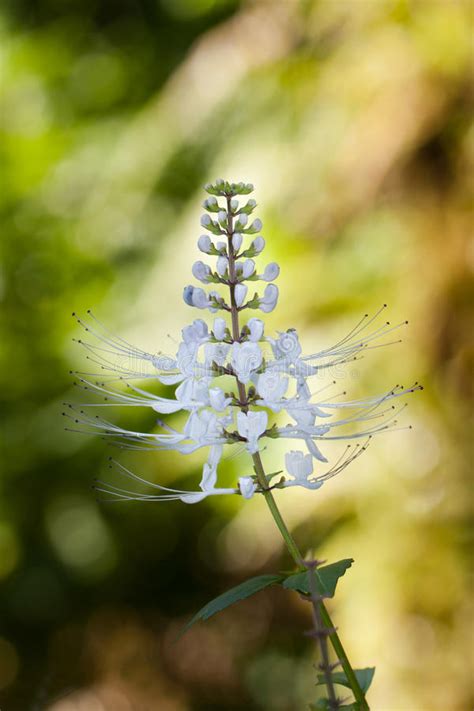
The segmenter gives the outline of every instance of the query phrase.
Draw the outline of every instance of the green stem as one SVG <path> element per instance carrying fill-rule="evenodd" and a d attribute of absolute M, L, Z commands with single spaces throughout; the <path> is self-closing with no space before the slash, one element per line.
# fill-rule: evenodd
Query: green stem
<path fill-rule="evenodd" d="M 306 570 L 303 564 L 303 558 L 295 542 L 282 517 L 272 493 L 269 489 L 259 452 L 252 455 L 256 476 L 268 507 L 289 551 L 289 552 L 299 569 Z M 352 691 L 361 711 L 370 711 L 363 691 L 360 686 L 334 626 L 323 603 L 321 601 L 321 616 L 324 623 L 327 627 L 333 630 L 329 635 L 333 648 L 341 664 Z M 236 255 L 232 246 L 233 218 L 230 203 L 230 195 L 226 199 L 227 205 L 228 225 L 227 229 L 229 273 L 229 284 L 231 307 L 232 337 L 234 341 L 240 341 L 239 312 L 235 300 L 235 285 L 236 281 L 235 262 Z M 241 408 L 244 412 L 248 411 L 246 387 L 236 378 Z"/>
<path fill-rule="evenodd" d="M 321 654 L 321 661 L 318 667 L 322 670 L 328 694 L 329 707 L 331 711 L 337 711 L 340 705 L 334 688 L 335 684 L 333 678 L 329 655 L 328 639 L 330 628 L 326 627 L 323 621 L 321 606 L 322 598 L 317 592 L 316 583 L 314 572 L 318 565 L 318 561 L 308 561 L 305 566 L 308 571 L 308 576 L 310 595 L 312 606 L 314 630 Z"/>
<path fill-rule="evenodd" d="M 269 509 L 280 532 L 290 554 L 298 567 L 302 569 L 302 564 L 303 558 L 296 543 L 286 525 L 277 506 L 276 502 L 271 491 L 269 491 L 263 467 L 259 453 L 255 453 L 253 459 L 257 478 L 263 491 L 264 496 Z M 333 630 L 329 635 L 335 653 L 340 662 L 355 698 L 359 705 L 360 711 L 369 711 L 369 707 L 364 693 L 359 684 L 348 657 L 337 633 L 327 610 L 322 601 L 320 605 L 322 621 L 327 628 Z"/>
<path fill-rule="evenodd" d="M 291 555 L 297 566 L 301 569 L 303 559 L 295 542 L 282 517 L 272 493 L 269 489 L 260 455 L 257 451 L 252 457 L 254 464 L 256 475 L 266 502 L 269 509 Z"/>

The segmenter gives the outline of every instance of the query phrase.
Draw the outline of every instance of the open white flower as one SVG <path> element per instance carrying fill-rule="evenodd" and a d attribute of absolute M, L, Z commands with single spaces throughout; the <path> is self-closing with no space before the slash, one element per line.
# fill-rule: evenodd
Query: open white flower
<path fill-rule="evenodd" d="M 221 343 L 210 343 L 205 345 L 205 358 L 206 364 L 211 365 L 213 362 L 219 366 L 223 366 L 226 362 L 231 347 L 229 344 Z"/>
<path fill-rule="evenodd" d="M 313 459 L 311 454 L 304 455 L 304 453 L 300 451 L 290 451 L 285 456 L 285 462 L 286 468 L 289 474 L 294 477 L 293 480 L 285 481 L 285 487 L 292 486 L 301 486 L 310 489 L 316 489 L 321 487 L 323 483 L 322 481 L 310 481 L 309 478 L 313 473 Z"/>
<path fill-rule="evenodd" d="M 278 339 L 275 340 L 271 339 L 267 339 L 271 342 L 275 358 L 279 359 L 284 359 L 289 363 L 294 363 L 300 356 L 302 351 L 297 334 L 295 329 L 290 329 L 283 333 L 280 333 Z"/>
<path fill-rule="evenodd" d="M 232 347 L 232 367 L 239 380 L 243 384 L 247 384 L 250 380 L 252 374 L 260 368 L 263 360 L 263 355 L 261 350 L 257 343 L 247 341 L 242 343 L 235 342 Z"/>
<path fill-rule="evenodd" d="M 238 412 L 237 417 L 237 426 L 239 435 L 246 440 L 246 446 L 249 452 L 252 454 L 258 451 L 258 440 L 267 428 L 268 422 L 268 416 L 266 412 Z"/>
<path fill-rule="evenodd" d="M 285 404 L 283 398 L 289 386 L 289 377 L 281 375 L 278 371 L 266 371 L 258 376 L 257 383 L 257 391 L 261 398 L 256 403 L 262 406 L 266 406 L 274 412 L 279 412 L 284 408 Z"/>

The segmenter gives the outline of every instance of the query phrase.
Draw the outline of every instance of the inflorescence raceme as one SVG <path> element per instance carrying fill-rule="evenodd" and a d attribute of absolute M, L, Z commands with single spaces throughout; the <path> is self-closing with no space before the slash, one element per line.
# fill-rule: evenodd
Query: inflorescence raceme
<path fill-rule="evenodd" d="M 199 250 L 214 259 L 213 267 L 202 261 L 195 262 L 191 273 L 201 284 L 219 287 L 225 294 L 193 285 L 184 287 L 183 300 L 189 305 L 215 314 L 211 330 L 201 317 L 182 329 L 182 339 L 175 357 L 145 352 L 107 330 L 89 311 L 87 319 L 75 317 L 88 334 L 78 342 L 86 349 L 88 360 L 98 366 L 100 373 L 77 373 L 76 386 L 99 397 L 96 402 L 68 406 L 65 417 L 72 419 L 74 431 L 98 433 L 123 448 L 139 450 L 176 450 L 184 455 L 206 447 L 209 452 L 198 491 L 181 491 L 148 482 L 116 462 L 117 471 L 131 482 L 145 483 L 154 489 L 152 494 L 141 494 L 131 489 L 100 482 L 96 488 L 111 500 L 165 501 L 178 499 L 191 504 L 213 495 L 238 494 L 248 499 L 265 489 L 254 464 L 266 439 L 283 438 L 296 441 L 307 450 L 294 449 L 285 455 L 285 474 L 275 481 L 280 472 L 266 476 L 266 488 L 301 487 L 318 490 L 324 482 L 342 471 L 365 451 L 372 436 L 397 428 L 397 418 L 407 403 L 398 404 L 399 398 L 422 388 L 416 383 L 408 389 L 398 384 L 389 391 L 362 399 L 342 400 L 346 392 L 333 392 L 336 381 L 318 390 L 311 385 L 317 375 L 361 358 L 369 350 L 395 342 L 392 335 L 407 322 L 392 325 L 383 319 L 384 305 L 373 315 L 366 314 L 345 337 L 331 347 L 305 356 L 294 328 L 266 337 L 262 319 L 253 316 L 242 326 L 239 319 L 247 310 L 272 311 L 278 302 L 278 287 L 273 283 L 279 275 L 279 265 L 270 262 L 261 272 L 253 259 L 265 248 L 261 220 L 250 218 L 257 204 L 252 199 L 242 202 L 236 198 L 253 192 L 253 185 L 220 181 L 205 187 L 210 196 L 205 201 L 201 225 L 209 232 L 198 239 Z M 180 431 L 158 418 L 158 432 L 137 432 L 117 425 L 92 411 L 119 406 L 150 408 L 162 416 L 184 411 L 188 419 Z M 240 477 L 234 488 L 217 487 L 218 469 L 225 446 L 245 448 L 253 459 L 253 472 Z M 327 440 L 351 441 L 335 463 L 330 466 L 319 445 Z M 173 398 L 157 396 L 144 387 L 147 381 L 176 386 Z M 266 282 L 263 293 L 249 293 L 249 282 Z M 288 424 L 271 423 L 272 417 L 287 415 Z M 235 385 L 221 387 L 222 379 Z"/>

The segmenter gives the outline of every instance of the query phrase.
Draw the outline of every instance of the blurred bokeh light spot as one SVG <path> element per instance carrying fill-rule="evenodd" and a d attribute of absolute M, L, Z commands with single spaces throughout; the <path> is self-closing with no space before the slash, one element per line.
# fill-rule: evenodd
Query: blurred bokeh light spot
<path fill-rule="evenodd" d="M 6 578 L 16 567 L 20 557 L 20 547 L 18 539 L 14 530 L 10 525 L 5 522 L 0 522 L 0 579 Z"/>
<path fill-rule="evenodd" d="M 49 711 L 107 711 L 107 708 L 97 696 L 94 692 L 88 691 L 83 691 L 85 692 L 76 693 L 70 697 L 59 700 L 53 705 L 48 707 Z"/>
<path fill-rule="evenodd" d="M 88 54 L 79 59 L 72 71 L 70 82 L 72 97 L 83 110 L 96 110 L 103 109 L 111 105 L 121 98 L 125 90 L 125 77 L 124 70 L 119 58 L 111 53 L 98 53 Z"/>
<path fill-rule="evenodd" d="M 54 500 L 47 511 L 46 520 L 47 530 L 52 544 L 59 558 L 82 577 L 88 578 L 93 580 L 104 577 L 114 568 L 117 560 L 116 551 L 108 529 L 100 515 L 94 503 L 79 495 L 67 495 Z"/>
<path fill-rule="evenodd" d="M 317 695 L 314 689 L 314 680 L 308 672 L 297 660 L 276 652 L 270 652 L 256 659 L 250 664 L 246 676 L 247 685 L 252 696 L 260 708 L 270 708 L 275 711 L 300 708 L 300 700 L 304 698 L 310 698 Z"/>
<path fill-rule="evenodd" d="M 3 689 L 10 685 L 16 679 L 19 668 L 19 658 L 16 649 L 10 642 L 5 639 L 0 637 L 0 689 Z"/>
<path fill-rule="evenodd" d="M 39 78 L 33 75 L 29 75 L 17 80 L 13 86 L 5 91 L 3 109 L 2 113 L 3 119 L 3 129 L 12 134 L 32 137 L 42 134 L 50 125 L 50 113 L 47 95 Z"/>

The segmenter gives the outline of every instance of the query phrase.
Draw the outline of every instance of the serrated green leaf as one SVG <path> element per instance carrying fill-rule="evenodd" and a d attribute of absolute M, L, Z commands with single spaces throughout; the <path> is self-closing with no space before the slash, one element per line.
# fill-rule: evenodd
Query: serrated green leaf
<path fill-rule="evenodd" d="M 356 670 L 354 670 L 359 685 L 365 694 L 368 690 L 371 684 L 375 671 L 375 667 L 367 668 Z M 338 684 L 350 688 L 352 688 L 344 672 L 332 672 L 332 679 L 334 684 Z M 318 674 L 318 680 L 317 685 L 325 685 L 325 679 L 323 674 Z"/>
<path fill-rule="evenodd" d="M 255 577 L 248 580 L 218 596 L 199 610 L 181 632 L 183 635 L 192 625 L 201 620 L 207 620 L 212 616 L 233 604 L 239 601 L 247 598 L 269 586 L 280 583 L 284 580 L 284 575 L 267 574 Z"/>
<path fill-rule="evenodd" d="M 333 597 L 335 592 L 338 580 L 342 577 L 355 560 L 351 559 L 344 559 L 335 563 L 319 568 L 315 570 L 315 587 L 318 594 Z M 296 590 L 304 594 L 310 594 L 309 580 L 307 570 L 290 576 L 282 583 L 284 588 Z"/>

